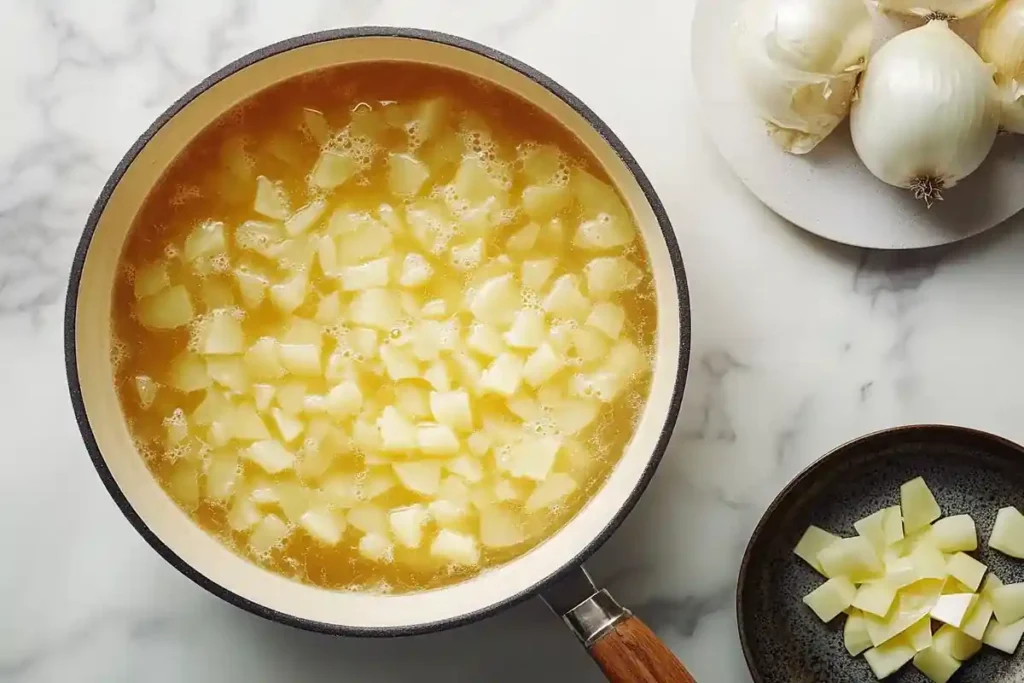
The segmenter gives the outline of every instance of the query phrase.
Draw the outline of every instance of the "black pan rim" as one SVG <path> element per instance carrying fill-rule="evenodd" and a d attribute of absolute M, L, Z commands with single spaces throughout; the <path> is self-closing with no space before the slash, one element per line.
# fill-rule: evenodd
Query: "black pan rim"
<path fill-rule="evenodd" d="M 560 84 L 523 62 L 490 47 L 456 36 L 431 30 L 380 26 L 364 26 L 329 30 L 301 35 L 260 48 L 226 65 L 196 85 L 164 111 L 134 143 L 115 168 L 91 210 L 73 260 L 65 304 L 64 329 L 65 366 L 74 413 L 87 451 L 103 484 L 129 523 L 163 559 L 199 586 L 228 603 L 260 617 L 305 630 L 334 635 L 365 637 L 396 637 L 442 631 L 475 622 L 525 601 L 588 559 L 624 521 L 647 488 L 665 454 L 681 406 L 690 358 L 690 308 L 688 287 L 681 254 L 669 217 L 652 185 L 626 147 L 597 114 Z M 575 110 L 611 147 L 636 180 L 655 215 L 667 247 L 679 295 L 680 337 L 678 369 L 661 433 L 647 466 L 624 504 L 595 538 L 558 570 L 527 589 L 475 611 L 444 620 L 396 627 L 357 627 L 305 619 L 267 607 L 242 596 L 209 579 L 177 555 L 147 525 L 128 502 L 103 459 L 85 409 L 77 368 L 76 327 L 80 282 L 92 237 L 110 196 L 137 155 L 153 137 L 179 111 L 216 83 L 259 61 L 290 50 L 322 42 L 344 39 L 382 37 L 427 41 L 471 52 L 497 62 L 536 82 Z"/>
<path fill-rule="evenodd" d="M 894 437 L 912 438 L 918 435 L 947 434 L 982 441 L 1019 452 L 1024 458 L 1024 446 L 996 434 L 973 428 L 949 424 L 924 423 L 891 427 L 866 434 L 843 443 L 817 459 L 798 473 L 775 498 L 765 511 L 751 535 L 743 555 L 737 582 L 736 597 L 736 619 L 740 642 L 746 664 L 754 683 L 766 683 L 759 668 L 747 632 L 744 614 L 748 576 L 753 559 L 752 552 L 764 529 L 774 518 L 779 510 L 785 506 L 791 496 L 834 462 L 851 450 L 858 449 L 874 441 Z"/>

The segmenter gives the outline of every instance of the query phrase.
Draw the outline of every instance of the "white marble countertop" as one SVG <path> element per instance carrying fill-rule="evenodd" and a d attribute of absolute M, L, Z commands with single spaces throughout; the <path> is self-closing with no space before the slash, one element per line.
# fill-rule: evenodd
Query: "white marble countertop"
<path fill-rule="evenodd" d="M 123 152 L 159 112 L 204 75 L 248 51 L 294 34 L 354 24 L 411 25 L 458 33 L 501 49 L 548 73 L 590 104 L 630 147 L 663 198 L 679 236 L 692 291 L 694 345 L 690 380 L 672 448 L 645 499 L 590 566 L 685 659 L 699 681 L 746 683 L 750 680 L 738 648 L 733 604 L 735 575 L 748 534 L 771 499 L 796 471 L 831 447 L 861 433 L 904 422 L 959 422 L 1023 441 L 1024 219 L 959 246 L 913 255 L 873 255 L 824 243 L 798 231 L 763 208 L 728 171 L 700 129 L 688 64 L 691 0 L 291 0 L 287 2 L 210 0 L 8 0 L 0 11 L 0 384 L 0 464 L 0 680 L 12 683 L 222 681 L 226 683 L 600 681 L 596 668 L 537 600 L 479 624 L 437 635 L 390 641 L 345 640 L 309 634 L 263 621 L 212 598 L 163 562 L 128 525 L 106 494 L 85 454 L 67 398 L 62 357 L 62 305 L 71 256 L 92 201 Z"/>

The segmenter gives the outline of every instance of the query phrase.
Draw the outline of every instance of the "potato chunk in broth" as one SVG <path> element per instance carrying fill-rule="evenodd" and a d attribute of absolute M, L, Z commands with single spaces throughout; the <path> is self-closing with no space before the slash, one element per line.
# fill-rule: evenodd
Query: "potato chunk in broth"
<path fill-rule="evenodd" d="M 507 92 L 452 72 L 398 63 L 333 68 L 275 86 L 233 110 L 191 143 L 147 199 L 131 231 L 114 296 L 115 373 L 122 405 L 140 452 L 167 493 L 205 530 L 251 561 L 292 578 L 327 588 L 403 592 L 447 585 L 530 551 L 574 515 L 604 481 L 631 437 L 647 394 L 655 329 L 655 295 L 647 256 L 630 212 L 577 140 L 547 116 Z"/>

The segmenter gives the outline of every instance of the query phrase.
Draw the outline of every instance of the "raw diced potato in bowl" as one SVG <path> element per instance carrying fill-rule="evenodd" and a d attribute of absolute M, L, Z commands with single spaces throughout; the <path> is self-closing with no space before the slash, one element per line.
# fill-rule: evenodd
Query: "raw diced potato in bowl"
<path fill-rule="evenodd" d="M 81 250 L 69 301 L 69 367 L 79 420 L 105 484 L 147 538 L 186 572 L 227 599 L 292 623 L 328 631 L 386 633 L 428 630 L 480 616 L 523 596 L 595 548 L 638 498 L 664 451 L 685 378 L 688 326 L 685 284 L 672 231 L 646 180 L 611 135 L 552 88 L 471 49 L 410 37 L 318 39 L 279 54 L 304 76 L 252 85 L 278 73 L 258 60 L 191 100 L 180 113 L 209 112 L 153 131 L 102 199 Z M 452 69 L 365 57 L 389 45 L 414 45 Z M 466 76 L 461 59 L 488 72 L 480 82 Z M 341 53 L 319 53 L 323 39 Z M 336 67 L 342 53 L 355 63 Z"/>

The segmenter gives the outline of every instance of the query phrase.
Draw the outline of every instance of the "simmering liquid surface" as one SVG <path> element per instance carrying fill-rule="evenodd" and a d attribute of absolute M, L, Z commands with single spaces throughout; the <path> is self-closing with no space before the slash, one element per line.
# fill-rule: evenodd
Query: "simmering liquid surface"
<path fill-rule="evenodd" d="M 548 116 L 504 91 L 453 72 L 400 63 L 333 68 L 272 87 L 227 114 L 188 146 L 147 199 L 130 233 L 114 295 L 115 380 L 139 452 L 165 490 L 203 529 L 252 562 L 300 581 L 335 589 L 405 592 L 449 584 L 522 555 L 566 523 L 604 481 L 630 440 L 647 395 L 656 316 L 651 267 L 631 216 L 580 143 Z"/>

